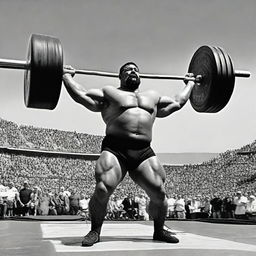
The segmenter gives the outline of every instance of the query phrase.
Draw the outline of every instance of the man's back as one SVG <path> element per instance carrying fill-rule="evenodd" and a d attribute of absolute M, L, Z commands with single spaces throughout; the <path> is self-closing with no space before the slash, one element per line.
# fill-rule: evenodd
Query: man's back
<path fill-rule="evenodd" d="M 21 202 L 25 204 L 29 202 L 31 198 L 30 199 L 32 192 L 32 190 L 27 188 L 22 188 L 19 193 L 20 198 Z"/>

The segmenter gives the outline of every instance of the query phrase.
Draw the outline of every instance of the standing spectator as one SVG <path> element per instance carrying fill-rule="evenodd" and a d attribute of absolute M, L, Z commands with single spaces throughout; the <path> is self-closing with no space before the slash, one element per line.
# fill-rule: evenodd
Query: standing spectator
<path fill-rule="evenodd" d="M 122 203 L 124 207 L 125 213 L 126 211 L 126 216 L 130 219 L 135 219 L 136 210 L 135 209 L 135 202 L 133 198 L 131 192 L 130 194 L 129 192 L 128 197 L 124 198 L 123 202 Z"/>
<path fill-rule="evenodd" d="M 168 204 L 167 213 L 167 218 L 175 218 L 175 200 L 176 202 L 175 196 L 173 196 L 167 195 L 167 206 Z"/>
<path fill-rule="evenodd" d="M 21 211 L 22 209 L 20 200 L 19 195 L 19 191 L 15 196 L 14 205 L 13 212 L 14 216 L 21 216 Z"/>
<path fill-rule="evenodd" d="M 120 196 L 117 195 L 116 198 L 116 203 L 118 210 L 119 214 L 118 212 L 118 215 L 120 219 L 125 219 L 125 214 L 124 207 L 122 203 L 123 201 Z"/>
<path fill-rule="evenodd" d="M 28 182 L 26 179 L 23 184 L 23 188 L 21 189 L 19 193 L 19 197 L 21 209 L 20 208 L 21 216 L 28 216 L 29 214 L 31 199 L 32 190 L 28 188 Z"/>
<path fill-rule="evenodd" d="M 31 197 L 30 210 L 31 214 L 35 216 L 38 214 L 38 209 L 40 198 L 41 191 L 39 187 L 35 186 L 33 189 L 32 194 L 31 192 Z"/>
<path fill-rule="evenodd" d="M 201 211 L 201 203 L 198 197 L 193 197 L 191 203 L 190 208 L 189 206 L 190 210 L 190 215 L 192 219 L 200 218 L 200 214 L 199 214 Z"/>
<path fill-rule="evenodd" d="M 114 195 L 112 194 L 109 199 L 107 206 L 107 212 L 105 218 L 105 219 L 112 220 L 114 219 L 114 211 L 113 213 L 114 205 Z"/>
<path fill-rule="evenodd" d="M 118 203 L 118 199 L 117 196 L 113 196 L 112 203 L 112 210 L 113 218 L 116 220 L 118 220 L 120 216 L 122 211 L 121 210 Z"/>
<path fill-rule="evenodd" d="M 69 201 L 70 209 L 69 213 L 72 215 L 77 215 L 77 214 L 79 210 L 79 202 L 81 198 L 80 199 L 80 194 L 76 192 L 78 191 L 75 188 L 71 190 L 71 195 L 69 197 Z"/>
<path fill-rule="evenodd" d="M 58 196 L 57 195 L 57 200 L 58 206 L 57 211 L 58 215 L 64 215 L 68 214 L 69 210 L 69 199 L 66 193 L 65 193 L 61 191 L 60 192 Z"/>
<path fill-rule="evenodd" d="M 81 213 L 82 216 L 87 219 L 89 218 L 89 197 L 84 194 L 81 194 L 81 200 L 79 202 L 79 206 Z"/>
<path fill-rule="evenodd" d="M 7 187 L 2 184 L 0 184 L 0 219 L 4 219 L 6 215 L 7 209 L 7 193 L 8 187 Z"/>
<path fill-rule="evenodd" d="M 212 218 L 221 218 L 222 203 L 223 203 L 220 197 L 219 197 L 217 193 L 216 194 L 215 192 L 214 197 L 210 202 L 210 203 L 212 207 Z"/>
<path fill-rule="evenodd" d="M 49 214 L 49 206 L 50 198 L 48 193 L 44 191 L 42 191 L 42 196 L 40 198 L 40 204 L 39 206 L 41 215 L 45 216 Z"/>
<path fill-rule="evenodd" d="M 209 218 L 211 214 L 211 207 L 212 207 L 210 203 L 210 197 L 208 196 L 206 196 L 202 203 L 201 213 L 202 212 L 201 218 Z"/>
<path fill-rule="evenodd" d="M 65 189 L 62 185 L 60 188 L 60 193 L 62 193 L 69 197 L 71 195 L 70 191 L 66 190 Z"/>
<path fill-rule="evenodd" d="M 142 194 L 144 193 L 140 193 L 139 195 L 140 196 L 136 198 L 135 201 L 138 205 L 138 218 L 144 220 L 149 220 L 149 214 L 147 212 L 148 201 L 146 197 Z"/>
<path fill-rule="evenodd" d="M 235 212 L 235 218 L 238 219 L 246 219 L 246 209 L 247 201 L 248 201 L 246 197 L 242 195 L 242 192 L 241 191 L 237 191 L 236 196 L 234 199 L 234 204 L 236 205 Z"/>
<path fill-rule="evenodd" d="M 191 198 L 187 198 L 185 201 L 185 218 L 187 219 L 191 219 L 191 215 L 190 211 L 191 203 L 192 199 Z"/>
<path fill-rule="evenodd" d="M 13 212 L 14 207 L 16 194 L 18 194 L 18 191 L 14 186 L 13 182 L 9 182 L 7 192 L 7 215 L 10 216 L 14 216 L 14 210 Z"/>
<path fill-rule="evenodd" d="M 49 213 L 47 214 L 52 215 L 57 215 L 56 204 L 56 202 L 55 197 L 53 193 L 49 193 Z"/>
<path fill-rule="evenodd" d="M 223 217 L 226 218 L 234 218 L 234 213 L 236 206 L 234 205 L 232 197 L 229 195 L 227 196 L 223 199 Z"/>
<path fill-rule="evenodd" d="M 175 203 L 175 212 L 178 219 L 184 219 L 186 218 L 185 213 L 185 202 L 184 198 L 180 195 L 178 195 L 178 197 Z"/>
<path fill-rule="evenodd" d="M 254 195 L 250 195 L 249 197 L 249 201 L 247 203 L 246 210 L 246 214 L 248 218 L 248 219 L 252 219 L 256 220 L 256 199 Z"/>
<path fill-rule="evenodd" d="M 61 202 L 59 198 L 59 194 L 56 192 L 55 191 L 54 196 L 55 207 L 57 214 L 58 215 L 59 215 L 61 211 Z"/>

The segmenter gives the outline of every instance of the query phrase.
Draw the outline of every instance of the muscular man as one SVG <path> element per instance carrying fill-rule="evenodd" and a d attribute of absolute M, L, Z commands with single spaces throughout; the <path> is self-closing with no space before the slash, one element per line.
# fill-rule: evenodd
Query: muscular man
<path fill-rule="evenodd" d="M 154 230 L 153 239 L 170 243 L 178 243 L 179 241 L 174 235 L 163 228 L 167 209 L 167 203 L 164 186 L 166 174 L 150 145 L 152 138 L 152 128 L 156 117 L 163 118 L 182 108 L 188 100 L 195 83 L 193 82 L 188 82 L 182 91 L 173 99 L 167 96 L 160 96 L 158 92 L 151 90 L 143 92 L 139 90 L 140 78 L 138 66 L 135 63 L 129 62 L 121 66 L 119 74 L 120 82 L 120 87 L 106 86 L 101 89 L 86 89 L 72 79 L 74 71 L 71 67 L 66 67 L 70 70 L 63 75 L 63 81 L 68 92 L 73 99 L 84 106 L 88 109 L 95 112 L 101 112 L 102 117 L 106 125 L 106 135 L 102 143 L 101 154 L 97 162 L 95 171 L 96 185 L 94 193 L 90 201 L 89 206 L 91 217 L 91 230 L 84 238 L 82 242 L 82 246 L 91 246 L 100 240 L 100 234 L 109 198 L 117 186 L 123 179 L 127 172 L 134 181 L 143 188 L 150 198 L 149 208 L 149 212 L 154 221 Z"/>

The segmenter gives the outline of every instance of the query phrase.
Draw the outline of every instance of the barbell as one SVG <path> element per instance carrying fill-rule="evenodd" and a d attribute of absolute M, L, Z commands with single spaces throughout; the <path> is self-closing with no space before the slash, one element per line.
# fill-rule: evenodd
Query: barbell
<path fill-rule="evenodd" d="M 25 61 L 10 59 L 0 59 L 0 68 L 17 69 L 25 70 L 24 79 L 24 100 L 26 107 L 42 109 L 54 109 L 58 102 L 61 89 L 63 72 L 65 71 L 63 65 L 63 49 L 59 39 L 49 36 L 36 34 L 32 34 L 29 41 L 28 48 L 27 60 Z M 235 81 L 235 77 L 250 77 L 250 72 L 238 70 L 234 70 L 230 56 L 221 47 L 205 46 L 198 48 L 192 57 L 188 70 L 189 73 L 193 73 L 195 77 L 178 76 L 170 75 L 144 74 L 140 74 L 140 78 L 157 79 L 189 80 L 197 82 L 191 93 L 190 102 L 193 108 L 198 112 L 216 113 L 225 107 L 231 97 L 234 87 Z M 84 70 L 76 69 L 74 73 L 79 74 L 112 77 L 119 77 L 118 73 L 89 70 Z"/>

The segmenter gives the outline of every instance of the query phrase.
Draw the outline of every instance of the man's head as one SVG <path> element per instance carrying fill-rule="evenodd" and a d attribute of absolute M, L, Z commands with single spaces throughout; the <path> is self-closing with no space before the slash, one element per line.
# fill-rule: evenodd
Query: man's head
<path fill-rule="evenodd" d="M 237 191 L 236 194 L 238 197 L 241 197 L 242 193 L 241 191 Z"/>
<path fill-rule="evenodd" d="M 250 195 L 249 198 L 250 201 L 254 201 L 256 199 L 254 195 Z"/>
<path fill-rule="evenodd" d="M 26 179 L 23 184 L 24 186 L 24 188 L 28 188 L 28 181 Z"/>
<path fill-rule="evenodd" d="M 10 189 L 14 187 L 14 184 L 11 180 L 8 184 L 8 186 Z"/>
<path fill-rule="evenodd" d="M 134 63 L 132 62 L 128 62 L 121 66 L 119 73 L 119 78 L 121 82 L 121 87 L 129 91 L 134 91 L 138 88 L 140 84 L 139 69 L 137 65 Z"/>

